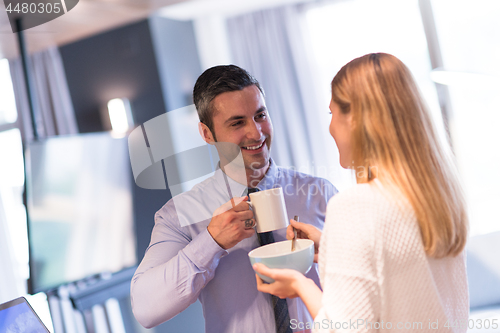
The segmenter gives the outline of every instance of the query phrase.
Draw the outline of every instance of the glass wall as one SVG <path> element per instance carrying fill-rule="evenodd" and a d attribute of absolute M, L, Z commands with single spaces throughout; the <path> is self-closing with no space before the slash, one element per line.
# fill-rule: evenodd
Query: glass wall
<path fill-rule="evenodd" d="M 500 201 L 500 174 L 498 170 L 500 163 L 500 140 L 497 136 L 500 126 L 500 104 L 498 98 L 500 94 L 500 0 L 481 0 L 470 2 L 451 0 L 433 0 L 432 3 L 445 71 L 459 72 L 453 76 L 450 72 L 448 84 L 451 102 L 450 129 L 458 164 L 463 180 L 469 206 L 472 236 L 500 231 L 500 212 L 498 208 Z"/>
<path fill-rule="evenodd" d="M 500 174 L 497 169 L 500 164 L 500 151 L 496 134 L 500 126 L 500 107 L 497 99 L 500 94 L 500 41 L 500 2 L 496 0 L 480 0 L 473 3 L 453 0 L 431 0 L 436 26 L 439 49 L 435 50 L 443 60 L 446 81 L 449 91 L 449 99 L 447 107 L 450 112 L 449 124 L 453 147 L 468 200 L 471 223 L 471 236 L 500 231 L 500 212 L 496 207 L 500 201 Z M 442 140 L 447 140 L 435 85 L 431 78 L 431 64 L 418 0 L 383 0 L 379 1 L 361 0 L 352 0 L 314 6 L 306 12 L 306 20 L 317 69 L 316 74 L 322 88 L 325 110 L 330 98 L 330 82 L 342 65 L 355 58 L 370 52 L 388 52 L 400 58 L 411 70 L 429 107 Z M 325 112 L 319 116 L 329 121 Z"/>
<path fill-rule="evenodd" d="M 0 303 L 26 292 L 26 281 L 29 276 L 29 269 L 28 262 L 29 258 L 27 233 L 26 212 L 22 197 L 24 186 L 24 161 L 21 134 L 18 128 L 16 104 L 12 84 L 8 61 L 1 58 L 0 63 L 0 180 L 0 229 L 2 233 L 0 240 L 1 244 L 0 259 L 0 280 L 5 282 L 13 288 L 3 288 L 0 292 Z"/>
<path fill-rule="evenodd" d="M 410 69 L 430 109 L 441 139 L 446 141 L 446 133 L 444 129 L 441 111 L 434 83 L 430 79 L 431 66 L 425 34 L 417 0 L 402 1 L 398 0 L 382 0 L 378 1 L 364 0 L 354 0 L 333 3 L 326 5 L 314 6 L 306 12 L 306 24 L 315 62 L 317 80 L 322 91 L 324 110 L 320 110 L 320 116 L 325 123 L 329 123 L 328 105 L 331 98 L 330 82 L 343 65 L 353 59 L 372 52 L 383 52 L 393 54 L 404 62 Z M 349 183 L 350 179 L 331 180 L 335 185 L 341 184 L 340 188 Z M 332 146 L 329 151 L 337 148 Z"/>

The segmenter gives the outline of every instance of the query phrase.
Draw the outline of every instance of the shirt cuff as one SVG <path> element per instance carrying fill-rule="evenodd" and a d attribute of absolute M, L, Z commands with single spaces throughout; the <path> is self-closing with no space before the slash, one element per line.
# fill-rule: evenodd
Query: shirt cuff
<path fill-rule="evenodd" d="M 193 263 L 199 268 L 208 270 L 215 269 L 218 265 L 220 258 L 228 254 L 228 252 L 219 246 L 215 241 L 210 234 L 206 228 L 205 230 L 196 236 L 189 244 L 184 250 L 184 252 Z"/>

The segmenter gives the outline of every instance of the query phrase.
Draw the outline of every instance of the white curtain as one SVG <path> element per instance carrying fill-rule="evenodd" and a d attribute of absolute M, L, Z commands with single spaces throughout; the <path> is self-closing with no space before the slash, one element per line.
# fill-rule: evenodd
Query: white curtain
<path fill-rule="evenodd" d="M 37 127 L 39 138 L 43 138 L 56 135 L 74 134 L 78 133 L 78 129 L 72 103 L 61 57 L 57 47 L 53 47 L 41 52 L 35 53 L 29 57 L 28 65 L 32 73 L 35 94 L 34 107 L 37 114 Z M 9 62 L 18 112 L 21 122 L 21 130 L 24 142 L 33 140 L 33 133 L 32 124 L 23 72 L 22 64 L 20 59 L 16 59 Z"/>
<path fill-rule="evenodd" d="M 228 24 L 229 39 L 235 64 L 247 70 L 257 78 L 263 87 L 267 105 L 275 129 L 272 155 L 278 165 L 295 167 L 302 171 L 327 178 L 335 178 L 337 153 L 332 146 L 332 140 L 328 132 L 329 124 L 320 120 L 319 112 L 328 112 L 328 105 L 320 105 L 314 78 L 312 59 L 308 42 L 304 35 L 302 6 L 288 6 L 279 8 L 252 13 L 229 19 Z"/>

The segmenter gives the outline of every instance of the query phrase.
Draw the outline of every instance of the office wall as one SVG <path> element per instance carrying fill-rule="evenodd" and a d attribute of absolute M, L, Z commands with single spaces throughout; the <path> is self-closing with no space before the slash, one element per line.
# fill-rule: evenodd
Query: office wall
<path fill-rule="evenodd" d="M 166 111 L 149 26 L 148 19 L 116 29 L 63 46 L 60 49 L 73 102 L 80 133 L 100 131 L 104 128 L 101 123 L 99 111 L 104 108 L 109 100 L 116 97 L 125 97 L 130 99 L 135 123 L 140 124 Z"/>
<path fill-rule="evenodd" d="M 124 97 L 130 100 L 134 120 L 137 125 L 166 112 L 164 100 L 148 20 L 138 22 L 93 36 L 61 47 L 60 51 L 65 69 L 68 84 L 76 115 L 79 131 L 83 133 L 100 131 L 104 130 L 100 113 L 101 109 L 106 107 L 107 101 L 116 97 Z M 166 202 L 170 199 L 170 191 L 150 190 L 145 190 L 134 185 L 134 213 L 136 222 L 137 252 L 140 261 L 149 243 L 151 233 L 154 223 L 154 213 Z"/>

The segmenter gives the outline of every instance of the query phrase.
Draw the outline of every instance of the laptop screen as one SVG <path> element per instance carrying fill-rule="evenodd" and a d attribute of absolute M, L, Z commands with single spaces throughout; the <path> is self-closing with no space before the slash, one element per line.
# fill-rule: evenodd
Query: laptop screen
<path fill-rule="evenodd" d="M 49 333 L 49 332 L 31 307 L 23 297 L 11 301 L 0 305 L 0 333 Z"/>

